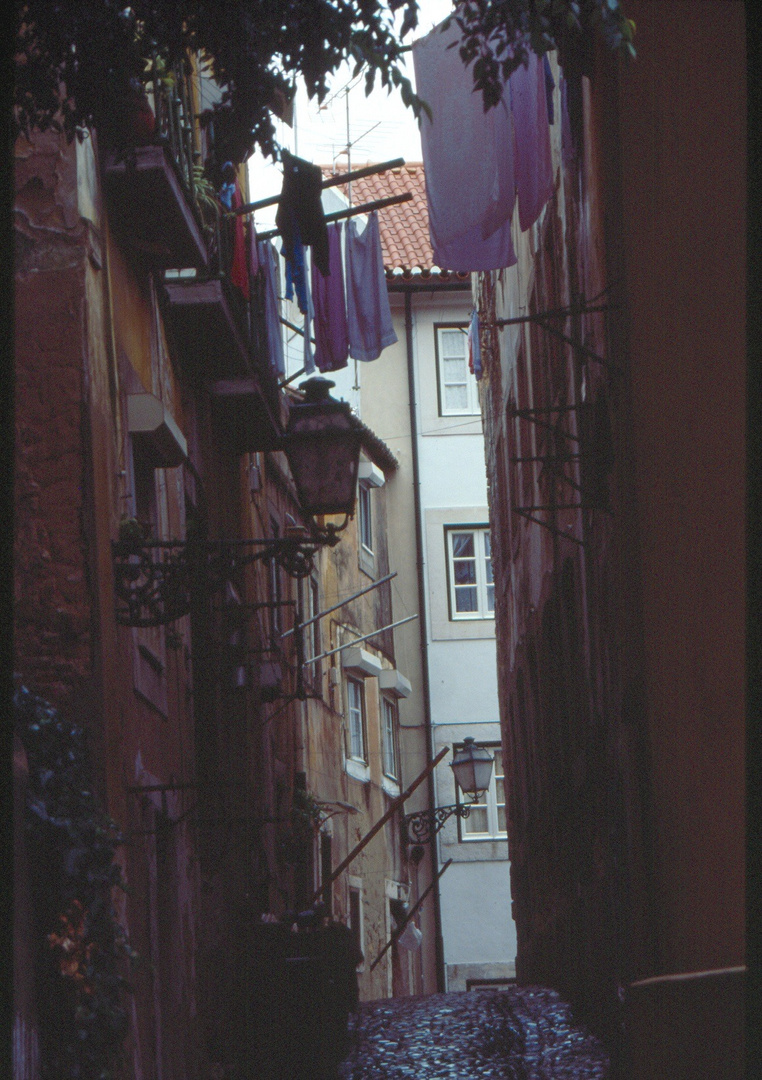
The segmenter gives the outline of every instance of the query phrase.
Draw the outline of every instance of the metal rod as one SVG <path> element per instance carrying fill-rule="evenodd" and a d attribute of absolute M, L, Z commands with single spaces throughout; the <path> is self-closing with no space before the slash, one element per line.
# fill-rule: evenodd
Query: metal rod
<path fill-rule="evenodd" d="M 386 162 L 368 166 L 344 174 L 331 177 L 323 181 L 322 185 L 323 189 L 345 183 L 392 169 L 405 166 L 405 158 L 398 158 Z M 241 214 L 264 208 L 268 206 L 277 204 L 280 200 L 280 194 L 246 204 L 233 211 L 234 214 Z"/>
<path fill-rule="evenodd" d="M 312 664 L 318 661 L 357 644 L 385 631 L 392 629 L 418 618 L 417 613 L 411 616 L 370 632 L 349 642 L 321 654 L 306 661 L 305 664 Z"/>
<path fill-rule="evenodd" d="M 306 369 L 303 367 L 296 372 L 278 384 L 279 389 L 287 385 L 300 376 L 306 373 Z"/>
<path fill-rule="evenodd" d="M 453 860 L 450 857 L 443 865 L 439 871 L 431 881 L 419 898 L 415 904 L 409 911 L 403 921 L 393 932 L 389 940 L 381 951 L 377 956 L 370 967 L 370 971 L 373 971 L 390 947 L 397 941 L 404 931 L 405 928 L 418 911 L 426 898 L 443 874 L 451 864 Z"/>
<path fill-rule="evenodd" d="M 404 803 L 449 751 L 449 747 L 445 745 L 440 752 L 424 769 L 407 789 L 393 800 L 385 813 L 331 874 L 313 894 L 310 902 L 314 903 L 321 895 L 338 877 Z"/>
<path fill-rule="evenodd" d="M 342 210 L 325 215 L 325 222 L 335 221 L 380 209 L 388 206 L 410 201 L 414 198 L 412 193 L 408 192 L 401 195 L 392 196 Z M 258 240 L 268 240 L 280 235 L 280 229 L 272 229 L 258 235 Z"/>
<path fill-rule="evenodd" d="M 279 321 L 288 328 L 304 337 L 304 329 L 299 327 L 298 326 L 282 316 L 279 316 Z M 310 337 L 310 340 L 313 345 L 317 343 L 314 337 Z M 297 376 L 290 376 L 293 378 Z"/>
<path fill-rule="evenodd" d="M 585 541 L 579 539 L 575 536 L 537 518 L 520 508 L 513 508 L 514 512 L 525 518 L 529 521 L 540 525 L 559 537 L 575 542 L 582 547 L 586 546 Z"/>
<path fill-rule="evenodd" d="M 588 509 L 583 503 L 575 504 L 564 504 L 556 503 L 554 504 L 536 504 L 525 507 L 514 507 L 515 512 L 520 513 L 524 511 L 550 511 L 580 509 Z"/>
<path fill-rule="evenodd" d="M 562 462 L 581 459 L 582 455 L 577 453 L 570 453 L 566 454 L 546 455 L 540 455 L 520 457 L 510 457 L 509 460 L 512 463 L 522 463 L 542 461 L 549 461 Z"/>
<path fill-rule="evenodd" d="M 606 360 L 583 344 L 575 341 L 572 338 L 553 327 L 547 325 L 543 322 L 539 320 L 539 324 L 546 332 L 572 346 L 574 349 L 598 363 L 607 368 L 614 366 L 610 361 Z"/>
<path fill-rule="evenodd" d="M 379 579 L 368 586 L 354 593 L 348 597 L 329 608 L 302 622 L 302 627 L 306 627 L 348 603 L 374 589 L 398 575 L 396 571 Z M 281 634 L 281 640 L 294 632 L 292 628 Z"/>
<path fill-rule="evenodd" d="M 601 305 L 593 307 L 587 307 L 583 306 L 574 308 L 568 307 L 556 309 L 552 309 L 523 316 L 497 319 L 490 322 L 485 322 L 486 326 L 501 328 L 506 326 L 522 324 L 528 322 L 537 322 L 543 326 L 543 319 L 551 317 L 569 317 L 573 314 L 580 313 L 584 314 L 608 311 L 612 305 Z"/>
<path fill-rule="evenodd" d="M 557 406 L 530 408 L 516 408 L 512 409 L 512 414 L 516 416 L 527 418 L 532 418 L 539 415 L 546 415 L 558 413 L 576 412 L 580 406 L 578 405 Z"/>

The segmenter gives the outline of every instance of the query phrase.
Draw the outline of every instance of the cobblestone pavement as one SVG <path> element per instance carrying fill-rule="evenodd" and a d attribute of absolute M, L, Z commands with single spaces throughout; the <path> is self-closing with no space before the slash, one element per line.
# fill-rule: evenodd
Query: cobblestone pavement
<path fill-rule="evenodd" d="M 572 1025 L 569 1008 L 554 991 L 545 988 L 515 987 L 501 991 L 490 990 L 444 994 L 363 1003 L 353 1022 L 351 1053 L 338 1069 L 340 1080 L 519 1080 L 604 1080 L 609 1077 L 609 1059 L 603 1047 L 591 1034 Z"/>

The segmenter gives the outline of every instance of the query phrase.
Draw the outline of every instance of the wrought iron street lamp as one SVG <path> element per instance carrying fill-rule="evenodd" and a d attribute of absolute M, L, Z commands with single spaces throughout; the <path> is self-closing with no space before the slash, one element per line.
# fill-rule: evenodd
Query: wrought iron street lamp
<path fill-rule="evenodd" d="M 472 799 L 472 803 L 460 803 L 417 812 L 406 815 L 403 820 L 403 838 L 406 843 L 419 845 L 431 841 L 450 817 L 454 815 L 463 819 L 468 818 L 472 806 L 489 787 L 491 779 L 494 758 L 486 748 L 478 745 L 472 737 L 465 737 L 463 746 L 454 756 L 450 764 L 458 787 Z"/>
<path fill-rule="evenodd" d="M 360 453 L 361 429 L 352 416 L 348 403 L 330 398 L 330 389 L 336 384 L 322 377 L 313 377 L 301 385 L 305 400 L 291 405 L 285 436 L 284 446 L 302 510 L 307 517 L 337 514 L 353 515 Z"/>
<path fill-rule="evenodd" d="M 289 462 L 301 509 L 310 525 L 289 527 L 281 537 L 232 540 L 210 540 L 207 535 L 202 484 L 189 459 L 185 463 L 193 472 L 200 497 L 200 529 L 185 541 L 154 541 L 144 539 L 138 522 L 127 522 L 135 528 L 122 531 L 113 546 L 117 620 L 124 625 L 142 627 L 166 624 L 190 612 L 195 594 L 222 589 L 246 564 L 263 559 L 274 559 L 291 577 L 304 578 L 312 571 L 314 556 L 321 546 L 334 546 L 353 513 L 363 427 L 352 415 L 348 403 L 329 397 L 333 382 L 317 376 L 300 385 L 305 400 L 291 404 L 288 422 L 281 446 Z M 344 514 L 342 524 L 315 522 L 316 516 Z"/>

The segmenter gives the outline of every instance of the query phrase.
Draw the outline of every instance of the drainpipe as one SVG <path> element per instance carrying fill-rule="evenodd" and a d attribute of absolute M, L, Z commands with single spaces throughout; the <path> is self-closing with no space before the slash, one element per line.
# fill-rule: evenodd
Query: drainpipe
<path fill-rule="evenodd" d="M 417 406 L 413 357 L 413 340 L 411 290 L 407 287 L 404 291 L 405 307 L 405 324 L 412 458 L 419 616 L 420 649 L 421 653 L 427 765 L 433 761 L 433 731 L 432 727 L 428 654 L 426 592 L 424 574 L 424 554 L 420 486 L 420 469 L 418 447 L 418 429 Z M 437 986 L 439 993 L 445 990 L 444 952 L 441 921 L 440 890 L 436 879 L 437 843 L 435 836 L 431 841 L 430 853 L 432 870 L 435 929 L 435 947 Z M 429 810 L 433 813 L 435 806 L 434 771 L 429 774 L 428 789 Z"/>

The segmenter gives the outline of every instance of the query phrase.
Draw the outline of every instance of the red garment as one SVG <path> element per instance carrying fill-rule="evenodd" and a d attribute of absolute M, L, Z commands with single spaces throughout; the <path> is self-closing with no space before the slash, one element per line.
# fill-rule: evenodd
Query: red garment
<path fill-rule="evenodd" d="M 233 248 L 230 275 L 231 281 L 241 292 L 245 298 L 249 300 L 249 282 L 245 238 L 244 217 L 240 214 L 235 216 L 233 230 Z M 232 209 L 237 209 L 244 204 L 238 180 L 236 178 L 232 204 Z"/>

